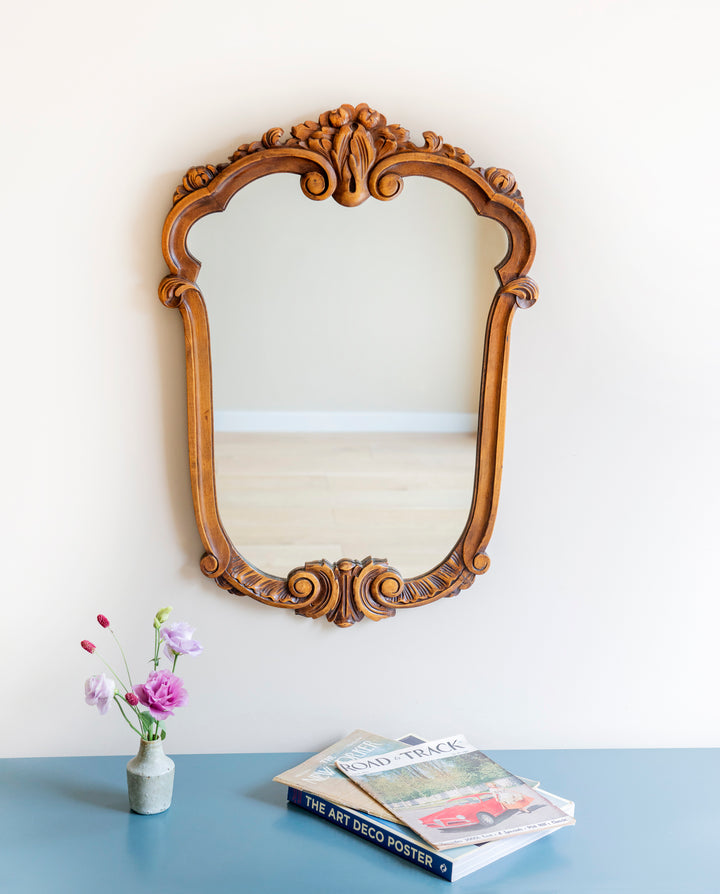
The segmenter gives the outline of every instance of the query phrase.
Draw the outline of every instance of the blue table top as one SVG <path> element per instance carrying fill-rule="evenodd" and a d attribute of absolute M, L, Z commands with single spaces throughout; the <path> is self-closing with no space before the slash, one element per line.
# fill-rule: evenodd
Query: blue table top
<path fill-rule="evenodd" d="M 286 802 L 286 788 L 270 781 L 274 775 L 304 760 L 308 754 L 174 755 L 176 770 L 173 804 L 167 813 L 146 817 L 129 813 L 125 777 L 127 756 L 17 759 L 0 760 L 0 891 L 10 894 L 61 894 L 94 889 L 112 892 L 208 892 L 348 894 L 423 892 L 481 892 L 485 894 L 624 894 L 709 894 L 720 889 L 716 850 L 720 829 L 713 788 L 720 777 L 720 749 L 637 750 L 569 750 L 495 751 L 490 754 L 511 772 L 541 780 L 544 788 L 576 801 L 577 823 L 455 883 L 447 882 Z"/>

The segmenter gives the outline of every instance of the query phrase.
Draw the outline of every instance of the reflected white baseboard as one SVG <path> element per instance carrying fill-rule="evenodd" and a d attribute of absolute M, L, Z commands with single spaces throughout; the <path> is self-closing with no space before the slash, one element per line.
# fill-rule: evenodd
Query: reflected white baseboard
<path fill-rule="evenodd" d="M 477 416 L 472 413 L 392 412 L 293 412 L 271 411 L 221 411 L 215 410 L 215 430 L 221 432 L 426 432 L 457 433 L 472 432 L 476 430 Z"/>

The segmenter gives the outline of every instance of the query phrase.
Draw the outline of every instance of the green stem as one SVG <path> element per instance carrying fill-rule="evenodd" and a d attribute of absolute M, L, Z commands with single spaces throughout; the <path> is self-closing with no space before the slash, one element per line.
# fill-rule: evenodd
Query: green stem
<path fill-rule="evenodd" d="M 124 663 L 130 685 L 130 689 L 132 689 L 132 680 L 128 665 L 124 651 L 121 645 L 112 628 L 110 628 L 110 632 L 118 646 Z"/>
<path fill-rule="evenodd" d="M 174 658 L 172 667 L 172 671 L 174 674 L 176 664 L 179 656 L 179 653 L 174 653 Z"/>
<path fill-rule="evenodd" d="M 124 710 L 119 695 L 115 694 L 114 698 L 120 710 L 123 717 L 131 728 L 142 738 L 143 738 L 142 732 L 135 727 L 126 715 Z"/>
<path fill-rule="evenodd" d="M 118 682 L 125 692 L 129 691 L 128 689 L 118 675 L 114 670 L 104 658 L 98 654 L 97 656 L 110 671 Z"/>

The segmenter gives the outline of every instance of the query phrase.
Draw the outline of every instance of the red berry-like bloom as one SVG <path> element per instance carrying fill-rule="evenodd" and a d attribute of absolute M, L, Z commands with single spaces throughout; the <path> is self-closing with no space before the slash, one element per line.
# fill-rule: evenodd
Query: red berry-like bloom
<path fill-rule="evenodd" d="M 96 648 L 94 644 L 88 640 L 82 640 L 81 643 L 82 648 L 91 654 L 95 651 Z"/>
<path fill-rule="evenodd" d="M 139 702 L 138 696 L 133 692 L 130 691 L 125 694 L 125 701 L 132 706 L 136 706 Z"/>
<path fill-rule="evenodd" d="M 97 620 L 101 627 L 105 628 L 109 627 L 109 621 L 106 616 L 100 614 L 97 616 Z"/>

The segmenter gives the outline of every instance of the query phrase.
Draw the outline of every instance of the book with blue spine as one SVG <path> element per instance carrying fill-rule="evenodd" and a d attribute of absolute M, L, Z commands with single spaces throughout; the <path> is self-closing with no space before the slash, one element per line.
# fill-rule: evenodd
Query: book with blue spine
<path fill-rule="evenodd" d="M 555 832 L 558 827 L 552 827 L 478 844 L 462 846 L 440 851 L 425 842 L 405 826 L 340 805 L 320 796 L 290 787 L 287 794 L 289 802 L 334 824 L 448 881 L 456 881 Z M 574 802 L 536 788 L 536 790 L 570 817 L 574 816 Z"/>

